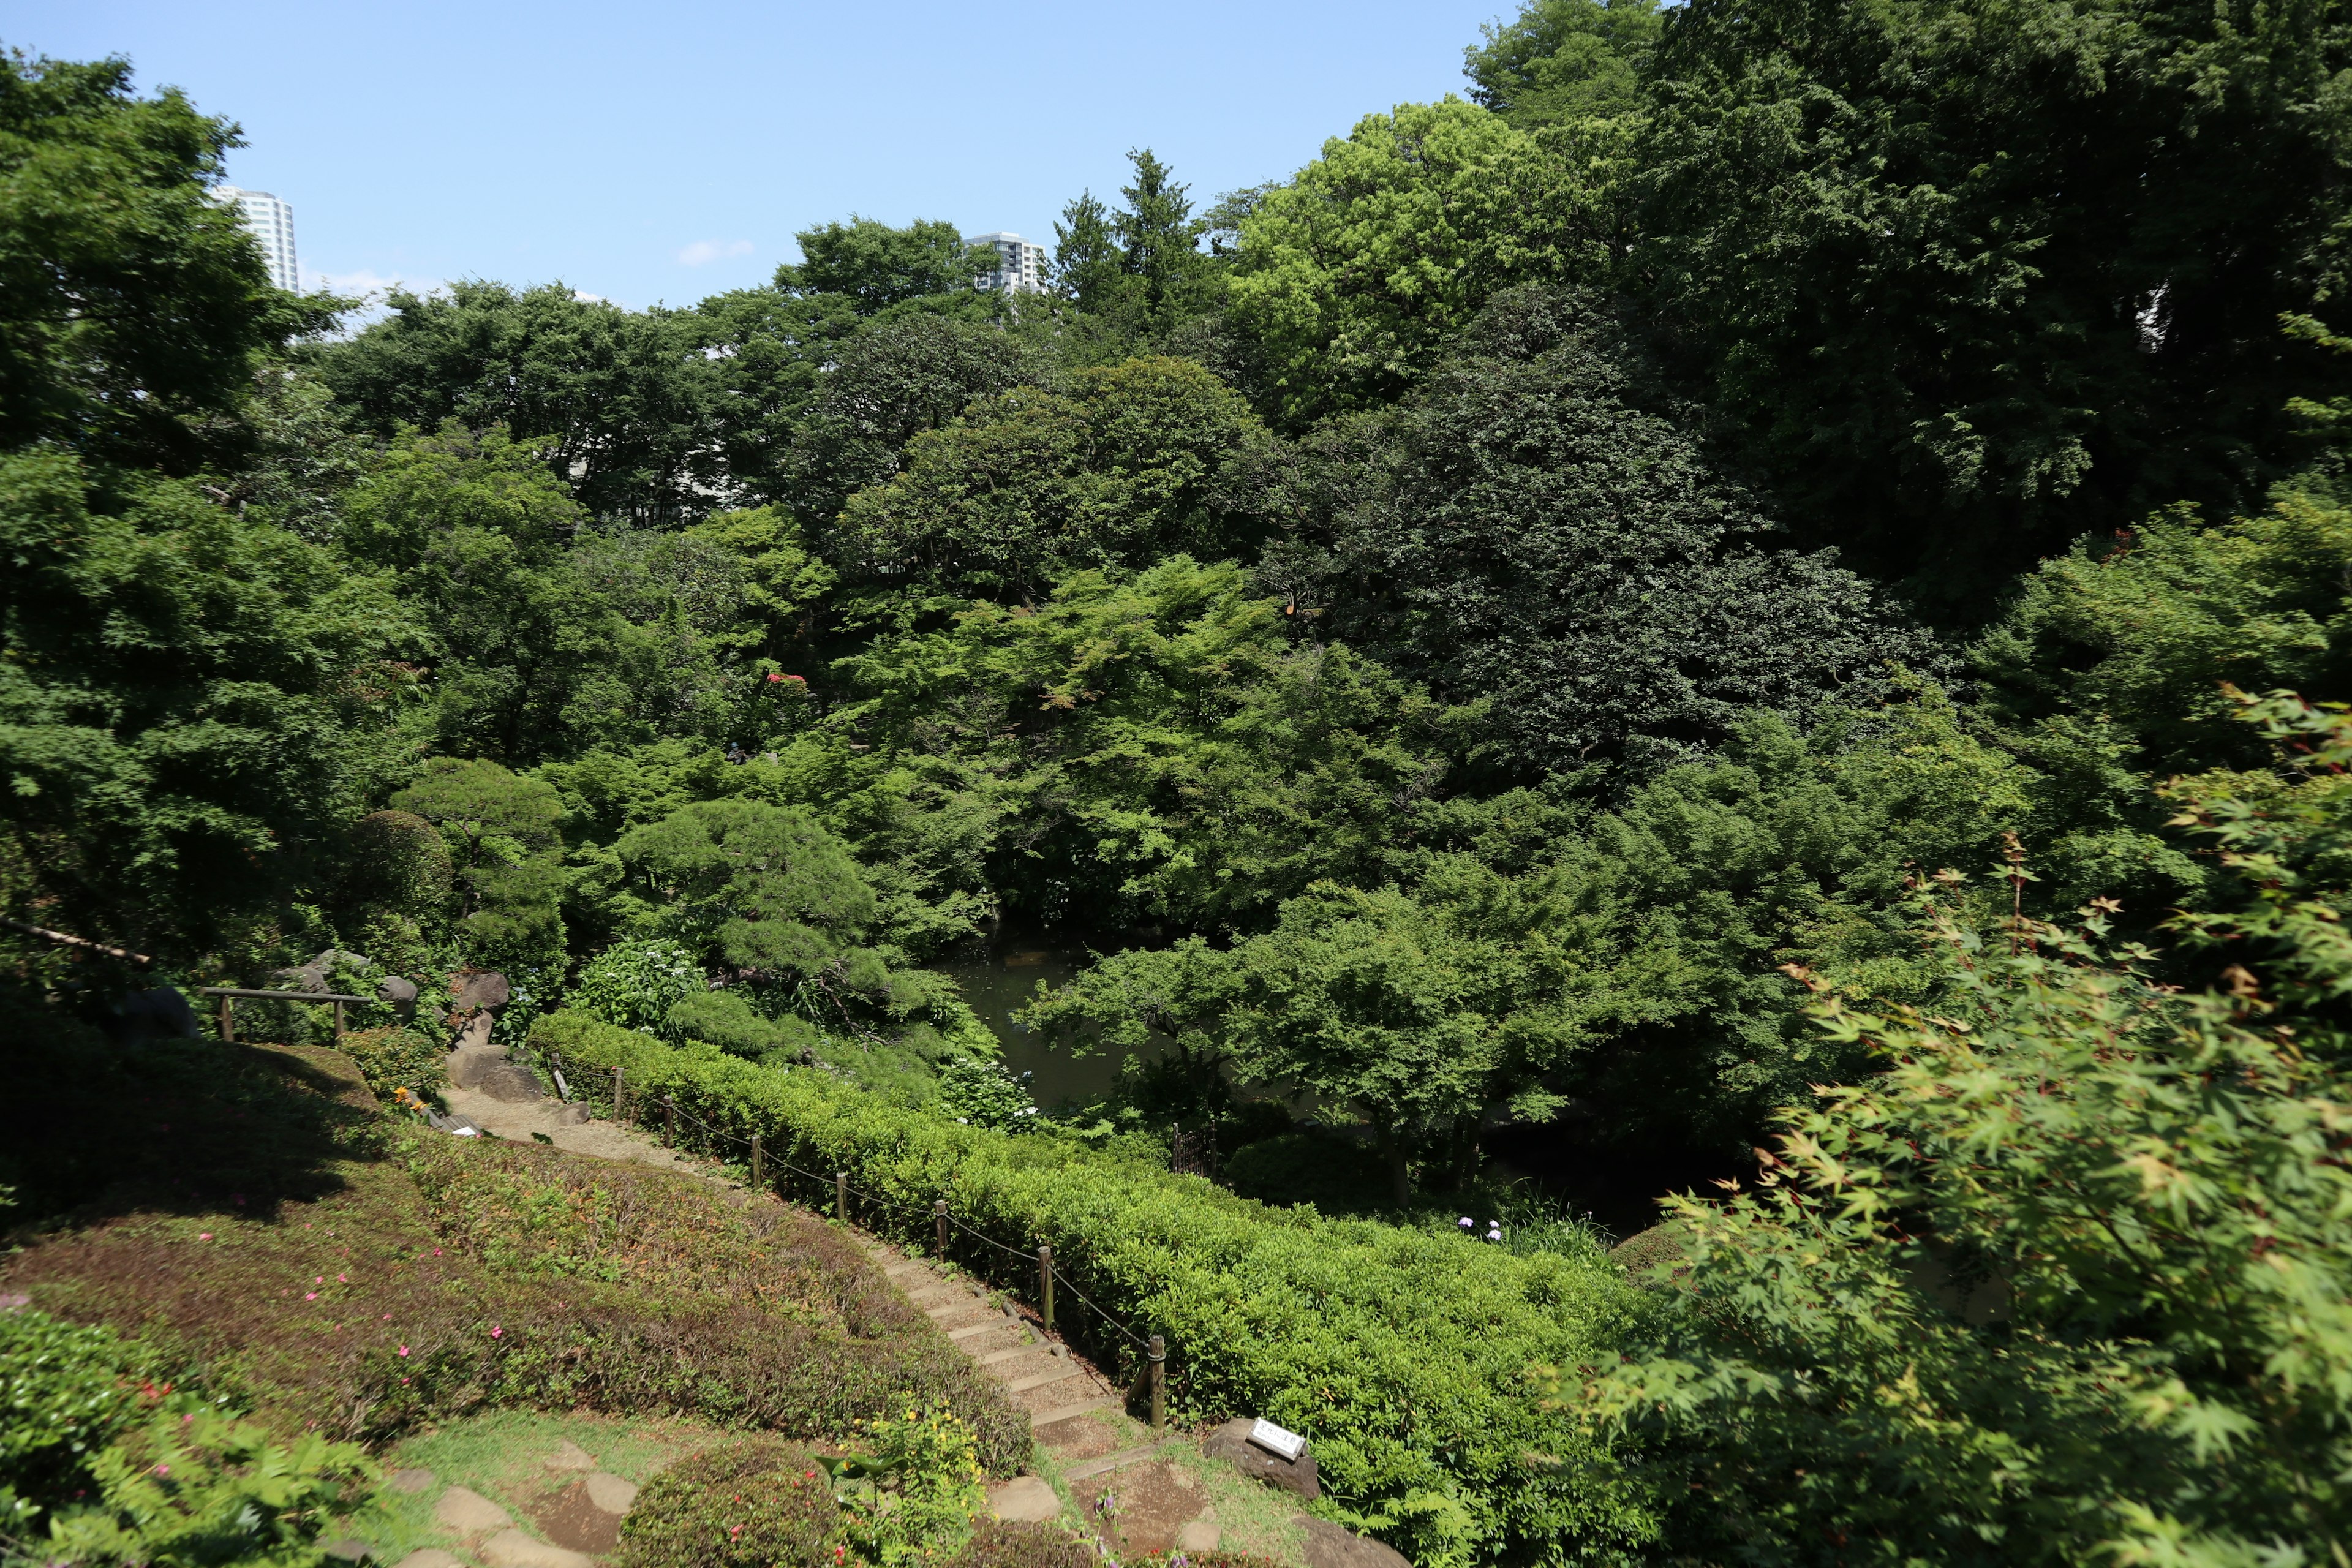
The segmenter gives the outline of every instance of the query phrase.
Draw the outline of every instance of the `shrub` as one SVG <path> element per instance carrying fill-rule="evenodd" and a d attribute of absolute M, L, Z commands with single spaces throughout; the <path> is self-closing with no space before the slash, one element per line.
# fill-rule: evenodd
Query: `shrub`
<path fill-rule="evenodd" d="M 693 952 L 677 942 L 642 940 L 619 942 L 587 963 L 567 998 L 567 1005 L 620 1027 L 659 1033 L 668 1028 L 671 1009 L 682 999 L 706 990 L 703 970 Z"/>
<path fill-rule="evenodd" d="M 1241 1147 L 1229 1158 L 1223 1173 L 1227 1185 L 1244 1196 L 1280 1205 L 1313 1204 L 1324 1211 L 1343 1213 L 1381 1206 L 1391 1198 L 1389 1173 L 1376 1152 L 1363 1144 L 1325 1130 L 1307 1130 L 1265 1139 Z"/>
<path fill-rule="evenodd" d="M 976 1522 L 971 1536 L 952 1562 L 952 1568 L 1100 1568 L 1104 1560 L 1097 1547 L 1054 1524 L 988 1520 Z"/>
<path fill-rule="evenodd" d="M 307 1436 L 281 1447 L 257 1424 L 199 1412 L 157 1418 L 145 1431 L 100 1455 L 93 1467 L 101 1486 L 102 1504 L 62 1512 L 40 1557 L 51 1564 L 154 1564 L 168 1568 L 234 1563 L 239 1568 L 308 1568 L 319 1560 L 315 1540 L 335 1510 L 373 1476 L 373 1469 L 359 1448 Z"/>
<path fill-rule="evenodd" d="M 772 1436 L 740 1438 L 690 1457 L 654 1478 L 640 1490 L 621 1529 L 620 1568 L 835 1568 L 847 1535 L 829 1479 L 805 1448 Z"/>
<path fill-rule="evenodd" d="M 1360 1504 L 1429 1493 L 1462 1500 L 1485 1555 L 1534 1555 L 1643 1539 L 1651 1527 L 1642 1494 L 1570 1412 L 1544 1405 L 1524 1377 L 1531 1363 L 1586 1364 L 1620 1340 L 1645 1300 L 1596 1255 L 1517 1255 L 1453 1236 L 1265 1207 L 1194 1178 L 1087 1150 L 1046 1129 L 1017 1139 L 888 1104 L 823 1072 L 766 1068 L 708 1048 L 677 1049 L 572 1012 L 542 1019 L 533 1042 L 600 1071 L 581 1076 L 601 1089 L 621 1066 L 635 1095 L 673 1095 L 690 1123 L 718 1129 L 714 1152 L 740 1155 L 730 1137 L 764 1136 L 773 1173 L 840 1171 L 890 1206 L 860 1209 L 861 1222 L 915 1239 L 929 1237 L 932 1201 L 945 1197 L 956 1217 L 1020 1255 L 1048 1242 L 1079 1291 L 1139 1330 L 1160 1330 L 1170 1338 L 1171 1403 L 1181 1420 L 1261 1415 L 1311 1436 L 1327 1487 Z M 962 1260 L 1026 1289 L 1027 1266 L 975 1246 Z M 1076 1337 L 1111 1351 L 1125 1346 L 1072 1300 L 1064 1319 Z M 1408 1547 L 1422 1541 L 1423 1514 L 1404 1515 L 1390 1532 Z M 830 1177 L 799 1190 L 829 1202 Z"/>
<path fill-rule="evenodd" d="M 1018 1131 L 1040 1115 L 1027 1085 L 1025 1073 L 1017 1078 L 999 1062 L 959 1055 L 944 1065 L 938 1075 L 940 1110 L 961 1123 L 1003 1131 Z"/>
<path fill-rule="evenodd" d="M 135 1399 L 124 1373 L 130 1363 L 129 1350 L 106 1328 L 68 1324 L 15 1300 L 14 1307 L 0 1300 L 0 1524 L 5 1524 L 7 1493 L 41 1507 L 69 1491 L 78 1471 L 85 1475 L 90 1459 L 130 1420 Z"/>
<path fill-rule="evenodd" d="M 394 1026 L 346 1033 L 340 1048 L 352 1058 L 375 1096 L 388 1103 L 402 1087 L 437 1103 L 446 1086 L 447 1048 L 412 1028 Z"/>
<path fill-rule="evenodd" d="M 851 1537 L 863 1559 L 885 1568 L 932 1562 L 965 1542 L 972 1517 L 987 1506 L 974 1434 L 950 1409 L 908 1410 L 901 1416 L 879 1418 L 867 1424 L 865 1435 L 873 1452 L 825 1462 L 842 1499 L 852 1506 Z"/>

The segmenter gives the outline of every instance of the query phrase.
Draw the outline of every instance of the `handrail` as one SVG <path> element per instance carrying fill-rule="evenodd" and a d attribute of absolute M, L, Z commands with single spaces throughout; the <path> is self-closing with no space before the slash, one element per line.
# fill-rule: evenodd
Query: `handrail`
<path fill-rule="evenodd" d="M 377 998 L 354 994 L 304 991 L 252 989 L 227 987 L 201 987 L 198 994 L 203 995 L 243 999 L 274 999 L 327 1003 L 334 1002 L 358 1004 L 376 1002 Z"/>

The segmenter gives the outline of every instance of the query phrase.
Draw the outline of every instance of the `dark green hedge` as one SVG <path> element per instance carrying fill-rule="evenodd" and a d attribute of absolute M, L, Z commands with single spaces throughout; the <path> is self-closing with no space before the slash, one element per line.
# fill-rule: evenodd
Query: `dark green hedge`
<path fill-rule="evenodd" d="M 888 1105 L 821 1071 L 770 1069 L 710 1050 L 679 1049 L 575 1013 L 556 1013 L 533 1028 L 533 1047 L 561 1053 L 574 1085 L 609 1106 L 612 1068 L 624 1068 L 633 1116 L 674 1096 L 684 1143 L 741 1161 L 740 1136 L 763 1135 L 772 1184 L 803 1202 L 829 1204 L 832 1171 L 880 1199 L 853 1215 L 862 1225 L 929 1246 L 934 1198 L 983 1235 L 1025 1253 L 1046 1242 L 1083 1293 L 1137 1329 L 1168 1335 L 1172 1414 L 1188 1422 L 1260 1415 L 1310 1435 L 1328 1489 L 1351 1506 L 1418 1499 L 1387 1534 L 1428 1552 L 1466 1525 L 1486 1558 L 1515 1561 L 1608 1554 L 1648 1537 L 1650 1514 L 1639 1488 L 1570 1414 L 1540 1396 L 1559 1381 L 1528 1376 L 1533 1368 L 1574 1369 L 1609 1357 L 1642 1299 L 1609 1264 L 1555 1256 L 1515 1257 L 1462 1237 L 1265 1206 L 1206 1183 L 1043 1136 L 1009 1137 Z M 1034 1265 L 964 1237 L 950 1248 L 959 1260 L 1026 1297 L 1034 1292 Z M 781 1170 L 785 1161 L 825 1178 L 820 1184 Z M 1062 1314 L 1083 1329 L 1087 1314 L 1066 1300 Z"/>

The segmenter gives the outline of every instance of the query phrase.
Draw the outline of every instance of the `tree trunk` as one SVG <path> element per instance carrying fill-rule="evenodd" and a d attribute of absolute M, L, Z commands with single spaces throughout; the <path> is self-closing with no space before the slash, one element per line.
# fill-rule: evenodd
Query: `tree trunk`
<path fill-rule="evenodd" d="M 1404 1142 L 1391 1129 L 1381 1128 L 1376 1131 L 1376 1145 L 1388 1164 L 1391 1175 L 1392 1200 L 1402 1206 L 1410 1200 L 1411 1189 Z"/>

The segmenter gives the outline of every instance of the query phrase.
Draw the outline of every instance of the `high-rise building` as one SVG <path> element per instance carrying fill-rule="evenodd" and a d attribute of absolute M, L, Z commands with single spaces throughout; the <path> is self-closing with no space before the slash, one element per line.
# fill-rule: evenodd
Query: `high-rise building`
<path fill-rule="evenodd" d="M 299 292 L 300 285 L 290 205 L 271 194 L 223 185 L 215 188 L 218 198 L 239 205 L 244 224 L 261 247 L 273 284 L 281 289 Z"/>
<path fill-rule="evenodd" d="M 1045 247 L 1010 232 L 996 232 L 965 237 L 967 246 L 992 247 L 997 258 L 996 268 L 977 275 L 974 287 L 984 291 L 1044 291 L 1051 267 Z"/>

